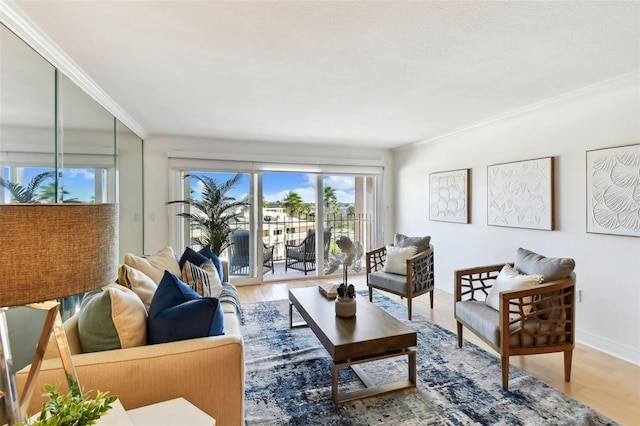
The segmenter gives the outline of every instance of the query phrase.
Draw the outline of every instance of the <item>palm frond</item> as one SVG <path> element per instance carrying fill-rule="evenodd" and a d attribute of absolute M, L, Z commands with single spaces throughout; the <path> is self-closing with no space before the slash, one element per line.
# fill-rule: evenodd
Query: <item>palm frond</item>
<path fill-rule="evenodd" d="M 48 179 L 55 178 L 56 172 L 54 171 L 47 171 L 49 172 L 44 172 L 37 175 L 33 177 L 27 186 L 27 190 L 32 193 L 35 193 L 38 188 Z"/>
<path fill-rule="evenodd" d="M 236 199 L 227 195 L 228 191 L 232 189 L 242 178 L 242 174 L 237 174 L 225 182 L 220 184 L 210 177 L 193 174 L 186 174 L 183 178 L 188 179 L 192 178 L 202 183 L 202 195 L 201 199 L 188 198 L 184 200 L 167 201 L 166 205 L 179 204 L 189 207 L 189 211 L 177 213 L 177 217 L 182 217 L 198 224 L 201 228 L 203 233 L 201 237 L 193 239 L 197 244 L 204 245 L 211 244 L 214 253 L 220 254 L 230 245 L 229 234 L 235 228 L 233 222 L 238 216 L 237 209 L 248 205 L 248 201 L 244 200 L 236 201 Z"/>

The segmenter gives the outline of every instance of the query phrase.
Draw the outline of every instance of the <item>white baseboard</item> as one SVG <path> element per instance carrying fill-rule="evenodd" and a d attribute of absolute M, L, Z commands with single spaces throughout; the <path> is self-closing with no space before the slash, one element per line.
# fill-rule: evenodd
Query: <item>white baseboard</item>
<path fill-rule="evenodd" d="M 589 347 L 636 365 L 640 366 L 640 350 L 632 348 L 610 341 L 606 339 L 583 330 L 576 329 L 576 342 Z"/>

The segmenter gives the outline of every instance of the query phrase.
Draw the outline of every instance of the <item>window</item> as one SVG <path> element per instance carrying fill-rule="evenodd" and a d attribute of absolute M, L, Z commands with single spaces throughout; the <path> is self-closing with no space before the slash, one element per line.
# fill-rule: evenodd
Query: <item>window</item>
<path fill-rule="evenodd" d="M 231 272 L 231 279 L 235 284 L 254 283 L 272 279 L 300 278 L 307 276 L 324 275 L 328 261 L 341 251 L 334 241 L 341 236 L 347 236 L 358 243 L 363 252 L 372 248 L 375 213 L 375 184 L 382 169 L 373 167 L 362 169 L 367 172 L 359 175 L 334 173 L 330 174 L 304 171 L 297 172 L 295 164 L 288 166 L 289 171 L 272 171 L 267 164 L 232 161 L 172 158 L 170 162 L 179 196 L 171 199 L 182 199 L 184 194 L 197 194 L 193 184 L 186 182 L 185 175 L 204 174 L 213 177 L 217 177 L 219 181 L 238 172 L 243 174 L 243 186 L 233 194 L 234 198 L 245 197 L 251 203 L 238 213 L 235 227 L 249 231 L 249 267 Z M 313 265 L 307 273 L 294 269 L 294 265 L 288 265 L 286 272 L 284 266 L 287 259 L 286 245 L 300 245 L 311 232 L 323 228 L 315 248 L 317 252 L 312 258 Z M 193 244 L 196 233 L 178 217 L 177 208 L 174 212 L 177 247 L 180 243 Z M 263 274 L 262 255 L 264 245 L 273 249 L 275 273 Z M 239 246 L 235 244 L 221 255 L 231 264 Z M 327 204 L 324 195 L 325 187 L 333 191 L 334 198 Z M 350 267 L 355 271 L 363 271 L 362 259 L 360 258 Z M 358 166 L 344 166 L 344 170 L 358 169 Z M 342 273 L 339 268 L 335 273 Z"/>

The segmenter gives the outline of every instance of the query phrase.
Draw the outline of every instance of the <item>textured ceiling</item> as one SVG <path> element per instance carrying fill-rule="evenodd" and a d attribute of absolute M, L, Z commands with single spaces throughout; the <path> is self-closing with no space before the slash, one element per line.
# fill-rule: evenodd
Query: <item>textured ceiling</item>
<path fill-rule="evenodd" d="M 281 1 L 236 2 L 190 1 L 29 1 L 14 2 L 148 133 L 287 142 L 315 142 L 389 148 L 440 136 L 514 110 L 640 69 L 640 2 L 488 2 L 422 1 L 353 2 Z"/>

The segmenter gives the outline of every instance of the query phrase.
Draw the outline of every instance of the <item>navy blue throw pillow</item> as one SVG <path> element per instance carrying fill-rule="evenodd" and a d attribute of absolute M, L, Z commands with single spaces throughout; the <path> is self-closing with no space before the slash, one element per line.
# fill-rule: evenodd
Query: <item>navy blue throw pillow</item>
<path fill-rule="evenodd" d="M 211 250 L 211 245 L 207 245 L 198 252 L 199 254 L 203 255 L 212 260 L 212 261 L 218 272 L 221 282 L 224 282 L 223 275 L 222 263 L 218 256 Z"/>
<path fill-rule="evenodd" d="M 182 270 L 186 261 L 188 261 L 192 264 L 197 266 L 201 266 L 201 265 L 208 260 L 208 257 L 194 250 L 189 247 L 187 247 L 180 258 L 179 263 L 180 270 Z"/>
<path fill-rule="evenodd" d="M 224 315 L 223 310 L 219 305 L 218 299 L 206 297 L 202 298 L 193 290 L 168 271 L 165 271 L 164 275 L 159 284 L 151 303 L 147 325 L 147 338 L 148 344 L 155 344 L 224 334 Z"/>

